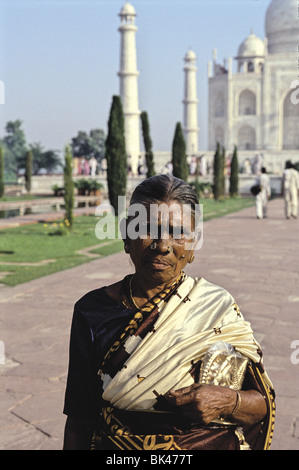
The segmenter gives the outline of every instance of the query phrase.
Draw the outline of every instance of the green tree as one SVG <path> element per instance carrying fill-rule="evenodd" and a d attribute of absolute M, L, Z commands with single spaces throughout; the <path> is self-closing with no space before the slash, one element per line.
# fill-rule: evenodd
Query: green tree
<path fill-rule="evenodd" d="M 93 129 L 88 134 L 83 131 L 79 131 L 76 137 L 72 138 L 71 146 L 73 155 L 75 157 L 83 157 L 90 159 L 93 155 L 99 163 L 105 155 L 105 132 L 101 129 Z"/>
<path fill-rule="evenodd" d="M 25 186 L 28 193 L 30 193 L 31 189 L 32 168 L 33 160 L 32 152 L 28 151 L 26 152 L 25 171 Z"/>
<path fill-rule="evenodd" d="M 4 147 L 0 146 L 0 198 L 4 196 L 4 188 L 5 190 L 4 181 L 4 153 L 3 148 Z"/>
<path fill-rule="evenodd" d="M 53 150 L 49 150 L 45 151 L 40 142 L 28 145 L 31 151 L 33 156 L 33 174 L 36 175 L 43 169 L 49 172 L 53 171 L 57 168 L 63 166 L 63 163 L 60 158 L 57 152 Z"/>
<path fill-rule="evenodd" d="M 73 218 L 74 196 L 74 185 L 72 177 L 72 163 L 73 157 L 69 146 L 66 146 L 65 151 L 64 179 L 64 188 L 65 214 L 66 221 L 65 223 L 67 227 L 71 230 L 73 225 Z"/>
<path fill-rule="evenodd" d="M 26 145 L 26 141 L 24 132 L 21 127 L 23 121 L 17 120 L 15 121 L 9 121 L 6 125 L 5 129 L 7 133 L 3 139 L 5 146 L 8 150 L 8 152 L 5 152 L 5 165 L 7 173 L 14 173 L 18 176 L 18 171 L 25 168 L 25 157 L 27 149 Z"/>
<path fill-rule="evenodd" d="M 214 199 L 217 200 L 221 197 L 222 189 L 221 170 L 222 166 L 221 162 L 222 158 L 220 144 L 221 143 L 217 142 L 216 149 L 214 156 L 213 169 L 213 191 Z"/>
<path fill-rule="evenodd" d="M 108 125 L 108 133 L 106 141 L 107 174 L 108 191 L 110 203 L 114 209 L 116 215 L 118 215 L 118 196 L 123 196 L 126 194 L 127 174 L 127 161 L 124 131 L 124 120 L 123 109 L 120 97 L 118 96 L 113 96 Z"/>
<path fill-rule="evenodd" d="M 224 147 L 222 147 L 221 157 L 220 161 L 221 165 L 220 177 L 221 179 L 221 197 L 224 197 L 225 195 L 225 168 L 226 156 L 226 152 Z"/>
<path fill-rule="evenodd" d="M 93 148 L 92 154 L 96 159 L 99 163 L 105 156 L 105 138 L 106 138 L 105 134 L 103 130 L 99 128 L 95 129 L 92 129 L 89 134 L 89 136 L 92 142 Z"/>
<path fill-rule="evenodd" d="M 233 197 L 237 196 L 239 191 L 239 170 L 238 155 L 237 148 L 235 145 L 233 155 L 231 162 L 231 165 L 230 170 L 231 168 L 230 175 L 230 196 Z"/>
<path fill-rule="evenodd" d="M 187 182 L 189 174 L 189 169 L 187 161 L 185 140 L 183 134 L 182 128 L 180 123 L 178 122 L 175 129 L 175 133 L 172 146 L 172 155 L 173 175 Z"/>
<path fill-rule="evenodd" d="M 155 175 L 154 162 L 153 154 L 152 149 L 152 141 L 150 135 L 150 128 L 147 114 L 145 111 L 141 113 L 141 118 L 143 137 L 145 152 L 145 157 L 147 168 L 147 178 L 148 178 Z"/>

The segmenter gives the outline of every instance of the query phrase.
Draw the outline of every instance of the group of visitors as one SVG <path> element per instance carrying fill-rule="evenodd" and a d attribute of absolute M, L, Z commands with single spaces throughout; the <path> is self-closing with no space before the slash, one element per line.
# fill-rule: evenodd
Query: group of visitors
<path fill-rule="evenodd" d="M 83 176 L 94 176 L 98 173 L 104 175 L 106 174 L 107 166 L 107 162 L 106 158 L 102 159 L 100 164 L 93 155 L 90 159 L 84 157 L 73 157 L 73 175 L 78 176 L 82 175 Z"/>
<path fill-rule="evenodd" d="M 189 171 L 190 175 L 195 175 L 197 171 L 199 175 L 200 176 L 205 177 L 209 174 L 210 168 L 210 167 L 204 154 L 200 156 L 193 155 L 188 158 Z"/>
<path fill-rule="evenodd" d="M 285 209 L 285 215 L 286 219 L 294 218 L 298 218 L 298 206 L 299 184 L 299 173 L 291 162 L 287 160 L 282 177 L 281 193 L 284 197 Z M 270 180 L 265 167 L 262 167 L 260 176 L 258 178 L 257 184 L 259 187 L 259 191 L 256 195 L 256 214 L 258 220 L 267 217 L 267 206 L 271 196 L 271 191 Z"/>
<path fill-rule="evenodd" d="M 192 155 L 187 157 L 187 161 L 189 169 L 189 174 L 191 175 L 195 175 L 198 171 L 198 176 L 200 176 L 205 177 L 209 175 L 211 171 L 211 167 L 205 155 L 204 154 L 200 156 L 194 155 Z M 171 161 L 165 165 L 164 169 L 163 169 L 165 174 L 172 175 L 173 173 L 173 165 Z"/>
<path fill-rule="evenodd" d="M 89 159 L 88 159 L 83 156 L 84 157 L 74 157 L 73 160 L 73 172 L 74 176 L 83 175 L 87 176 L 88 175 L 95 176 L 98 164 L 98 163 L 94 156 L 93 156 Z"/>

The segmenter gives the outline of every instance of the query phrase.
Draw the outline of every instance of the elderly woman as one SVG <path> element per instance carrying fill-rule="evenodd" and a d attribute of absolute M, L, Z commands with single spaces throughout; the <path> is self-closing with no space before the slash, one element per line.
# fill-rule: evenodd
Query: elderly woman
<path fill-rule="evenodd" d="M 143 236 L 129 237 L 129 225 L 134 220 L 134 214 L 129 215 L 124 236 L 124 246 L 136 270 L 117 283 L 89 292 L 75 304 L 70 341 L 70 360 L 64 411 L 67 416 L 64 449 L 134 450 L 200 450 L 268 449 L 272 438 L 275 408 L 273 387 L 262 365 L 262 353 L 254 337 L 249 323 L 245 321 L 234 300 L 228 292 L 202 278 L 191 278 L 184 273 L 185 266 L 193 261 L 197 241 L 196 216 L 198 208 L 198 197 L 187 183 L 168 175 L 159 175 L 145 180 L 134 190 L 129 207 L 140 205 L 145 208 L 145 220 L 138 220 L 138 229 L 145 228 Z M 217 358 L 214 363 L 206 361 L 213 345 Z M 227 369 L 232 357 L 242 358 L 240 364 Z M 153 206 L 159 209 L 163 205 L 166 210 L 166 223 L 159 210 L 151 211 Z M 229 355 L 217 354 L 218 346 L 230 349 Z M 193 216 L 189 219 L 182 216 L 185 206 Z M 234 381 L 234 373 L 240 379 L 239 386 Z"/>

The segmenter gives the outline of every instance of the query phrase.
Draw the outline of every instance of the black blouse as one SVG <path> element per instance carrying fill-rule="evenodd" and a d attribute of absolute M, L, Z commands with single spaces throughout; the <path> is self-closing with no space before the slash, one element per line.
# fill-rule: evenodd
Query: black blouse
<path fill-rule="evenodd" d="M 108 349 L 120 332 L 126 325 L 132 315 L 133 311 L 127 308 L 122 304 L 112 299 L 106 292 L 105 286 L 85 294 L 75 305 L 72 322 L 70 339 L 69 366 L 63 413 L 69 416 L 85 419 L 95 419 L 100 411 L 102 392 L 97 373 L 101 365 L 101 362 Z"/>

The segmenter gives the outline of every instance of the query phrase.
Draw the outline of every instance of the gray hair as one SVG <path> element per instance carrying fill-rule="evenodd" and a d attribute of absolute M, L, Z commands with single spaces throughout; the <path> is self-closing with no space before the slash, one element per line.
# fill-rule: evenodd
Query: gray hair
<path fill-rule="evenodd" d="M 199 202 L 197 194 L 189 184 L 182 180 L 173 176 L 165 174 L 159 174 L 146 179 L 137 186 L 133 192 L 128 210 L 128 214 L 127 223 L 135 218 L 136 211 L 136 206 L 141 206 L 145 209 L 149 208 L 153 205 L 158 205 L 172 201 L 179 203 L 183 208 L 184 215 L 191 216 L 194 226 L 193 236 L 195 241 L 200 239 L 202 230 L 201 231 L 200 225 L 202 221 L 202 216 Z M 131 238 L 128 234 L 126 222 L 122 221 L 121 228 L 123 239 Z M 133 230 L 136 228 L 133 224 Z M 130 208 L 133 211 L 130 213 Z"/>
<path fill-rule="evenodd" d="M 135 189 L 130 200 L 130 205 L 135 204 L 142 204 L 146 206 L 150 204 L 155 204 L 163 202 L 167 203 L 172 200 L 174 200 L 181 204 L 189 204 L 194 211 L 199 203 L 198 197 L 196 193 L 189 184 L 182 180 L 173 176 L 165 174 L 159 174 L 146 179 L 139 184 Z"/>

